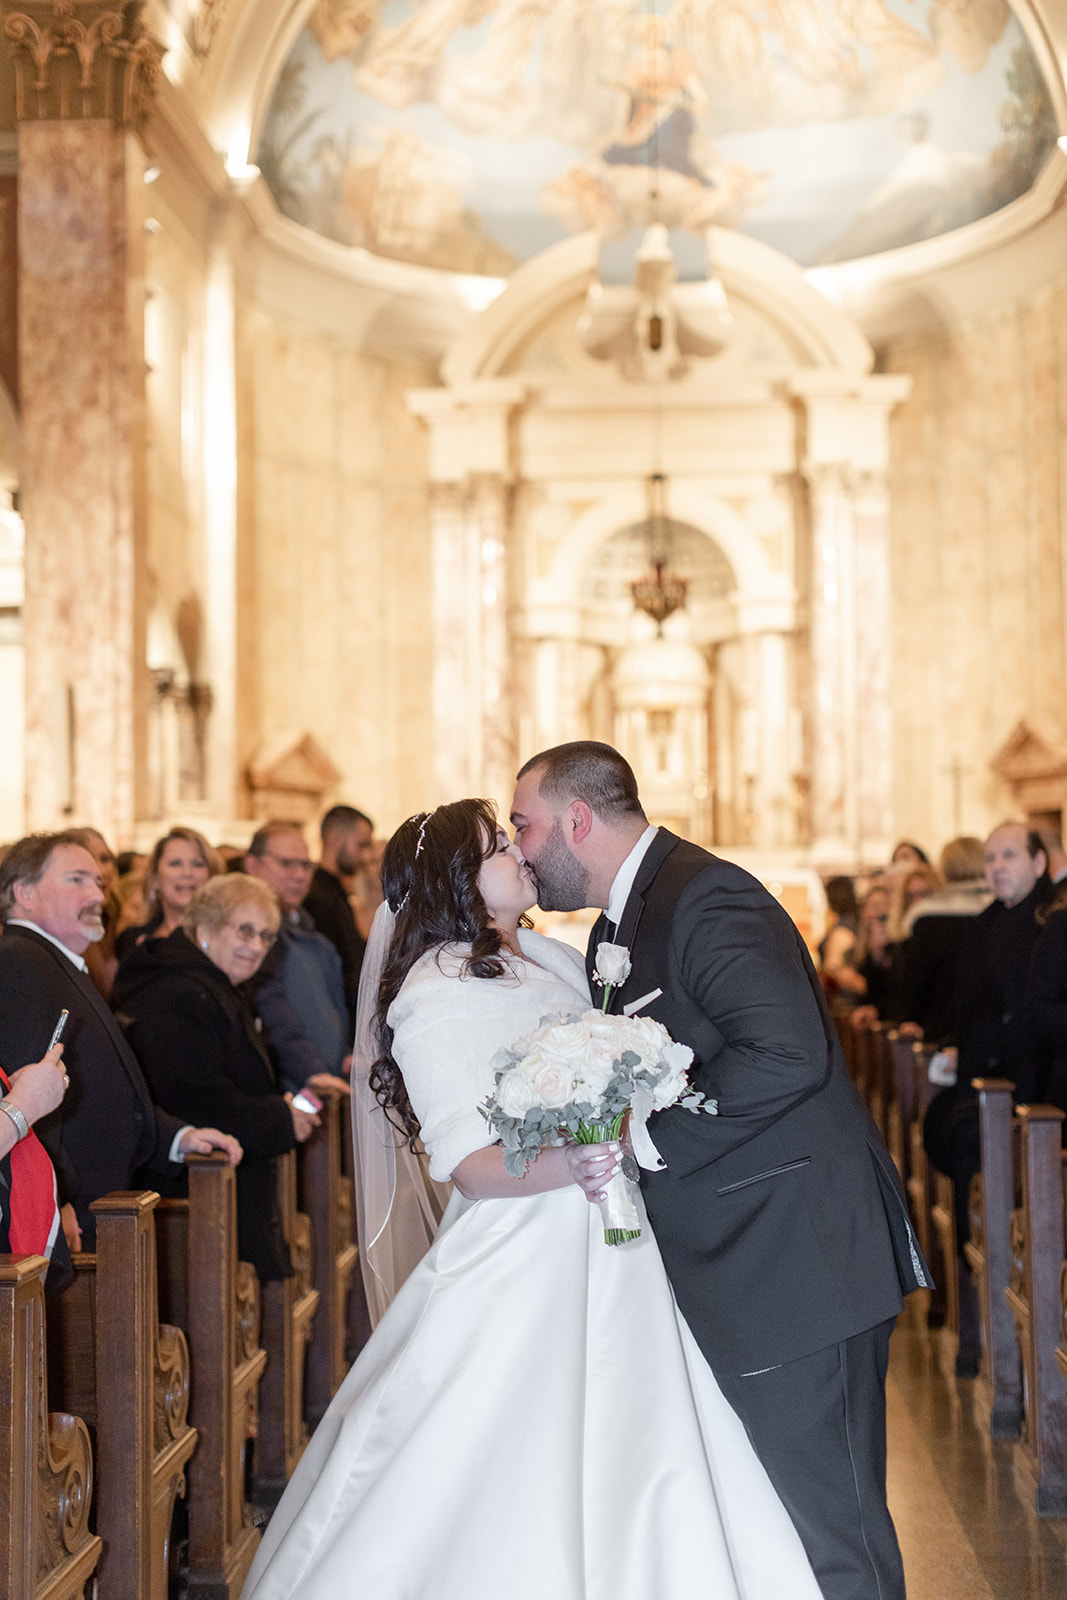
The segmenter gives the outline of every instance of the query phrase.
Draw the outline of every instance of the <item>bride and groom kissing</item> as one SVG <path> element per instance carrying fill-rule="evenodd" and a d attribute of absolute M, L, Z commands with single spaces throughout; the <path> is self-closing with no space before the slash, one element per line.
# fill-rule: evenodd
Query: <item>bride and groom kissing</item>
<path fill-rule="evenodd" d="M 694 1593 L 725 1600 L 904 1600 L 904 1573 L 885 1494 L 885 1379 L 890 1333 L 906 1292 L 929 1283 L 893 1165 L 848 1077 L 808 953 L 789 915 L 750 874 L 646 822 L 632 769 L 611 746 L 579 741 L 538 754 L 519 773 L 512 806 L 513 846 L 482 802 L 459 802 L 403 824 L 388 847 L 383 880 L 394 917 L 378 997 L 379 1099 L 408 1132 L 420 1129 L 434 1175 L 456 1186 L 435 1244 L 404 1286 L 324 1418 L 266 1534 L 244 1600 L 374 1595 L 376 1600 L 486 1600 L 505 1591 L 524 1600 L 689 1600 Z M 641 1190 L 652 1233 L 618 1249 L 606 1249 L 593 1206 L 621 1159 L 610 1145 L 546 1149 L 523 1180 L 506 1178 L 476 1106 L 493 1083 L 490 1059 L 544 1016 L 587 1006 L 596 949 L 604 940 L 629 950 L 630 974 L 608 994 L 608 1010 L 638 1009 L 695 1052 L 691 1084 L 719 1104 L 713 1118 L 669 1107 L 647 1124 L 659 1165 L 642 1173 Z M 584 974 L 574 951 L 518 926 L 535 895 L 545 911 L 601 907 Z"/>

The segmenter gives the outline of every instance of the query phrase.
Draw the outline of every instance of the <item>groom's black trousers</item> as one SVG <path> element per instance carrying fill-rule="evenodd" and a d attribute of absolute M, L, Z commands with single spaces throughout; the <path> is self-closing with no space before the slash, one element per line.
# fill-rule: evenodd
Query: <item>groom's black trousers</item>
<path fill-rule="evenodd" d="M 893 1319 L 837 1344 L 765 1372 L 737 1377 L 716 1376 L 724 1396 L 743 1422 L 756 1451 L 798 1531 L 825 1600 L 905 1600 L 905 1586 L 901 1555 L 886 1502 L 885 1380 Z"/>

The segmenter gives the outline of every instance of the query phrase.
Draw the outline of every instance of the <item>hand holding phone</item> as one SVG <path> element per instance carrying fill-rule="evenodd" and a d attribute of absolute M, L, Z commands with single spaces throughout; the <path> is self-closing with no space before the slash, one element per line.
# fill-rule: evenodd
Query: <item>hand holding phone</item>
<path fill-rule="evenodd" d="M 63 1008 L 60 1013 L 45 1053 L 46 1054 L 60 1041 L 69 1017 L 69 1009 Z"/>
<path fill-rule="evenodd" d="M 317 1096 L 305 1088 L 296 1093 L 293 1097 L 291 1103 L 296 1109 L 312 1115 L 318 1114 L 322 1108 L 322 1103 Z"/>

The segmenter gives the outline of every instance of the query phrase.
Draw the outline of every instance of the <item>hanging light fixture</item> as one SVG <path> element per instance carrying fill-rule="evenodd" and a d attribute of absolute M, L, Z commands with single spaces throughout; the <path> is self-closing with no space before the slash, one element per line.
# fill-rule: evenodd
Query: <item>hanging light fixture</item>
<path fill-rule="evenodd" d="M 643 528 L 648 547 L 651 574 L 632 583 L 631 587 L 635 608 L 651 617 L 657 627 L 657 636 L 662 637 L 664 621 L 676 611 L 685 607 L 688 585 L 686 580 L 670 572 L 669 567 L 672 525 L 666 507 L 666 477 L 661 471 L 655 470 L 647 480 L 647 513 Z"/>

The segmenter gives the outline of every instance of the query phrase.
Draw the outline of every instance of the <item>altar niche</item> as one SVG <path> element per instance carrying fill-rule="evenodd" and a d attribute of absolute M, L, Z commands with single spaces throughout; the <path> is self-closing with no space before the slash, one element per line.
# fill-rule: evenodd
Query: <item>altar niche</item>
<path fill-rule="evenodd" d="M 428 428 L 434 577 L 434 696 L 439 796 L 485 792 L 506 803 L 516 765 L 537 750 L 571 738 L 609 738 L 630 756 L 655 817 L 704 844 L 754 849 L 797 864 L 881 859 L 892 843 L 890 679 L 888 425 L 891 410 L 909 393 L 910 378 L 873 374 L 873 351 L 854 323 L 823 299 L 784 256 L 736 233 L 712 228 L 708 245 L 733 321 L 719 353 L 690 357 L 683 375 L 635 378 L 591 354 L 582 340 L 583 317 L 598 270 L 599 242 L 590 234 L 555 247 L 514 272 L 504 293 L 462 335 L 442 364 L 442 387 L 409 392 L 408 404 Z M 691 583 L 686 605 L 656 630 L 626 596 L 641 559 L 648 478 L 659 472 L 665 479 L 678 574 Z"/>

